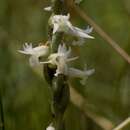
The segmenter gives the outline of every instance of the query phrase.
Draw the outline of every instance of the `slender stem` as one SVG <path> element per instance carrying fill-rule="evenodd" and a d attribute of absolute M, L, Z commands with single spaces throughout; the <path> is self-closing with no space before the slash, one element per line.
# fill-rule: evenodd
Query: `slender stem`
<path fill-rule="evenodd" d="M 128 118 L 116 127 L 112 130 L 122 130 L 126 125 L 130 124 L 130 117 L 128 117 Z"/>
<path fill-rule="evenodd" d="M 97 113 L 94 113 L 88 110 L 88 104 L 86 103 L 86 99 L 81 95 L 73 88 L 71 84 L 69 84 L 70 88 L 70 98 L 71 102 L 81 110 L 85 115 L 86 116 L 93 120 L 94 122 L 104 130 L 112 130 L 112 129 L 114 126 L 112 122 L 105 118 L 96 114 Z"/>
<path fill-rule="evenodd" d="M 60 33 L 57 32 L 56 34 L 52 36 L 52 53 L 56 53 L 59 45 L 61 43 L 63 35 L 64 34 Z"/>
<path fill-rule="evenodd" d="M 44 75 L 46 80 L 47 80 L 51 87 L 52 93 L 52 114 L 54 117 L 53 121 L 53 125 L 55 128 L 55 130 L 59 130 L 64 129 L 64 125 L 63 120 L 64 113 L 69 102 L 70 97 L 69 88 L 67 81 L 66 75 L 60 74 L 56 77 L 54 75 L 56 71 L 57 68 L 54 66 L 53 68 L 53 64 L 51 67 L 51 64 L 48 64 L 44 66 Z M 53 26 L 48 22 L 49 23 L 48 30 L 48 35 L 51 45 L 51 53 L 57 53 L 59 44 L 63 43 L 62 42 L 63 37 L 63 33 L 61 32 L 57 32 L 54 34 L 52 33 L 53 29 Z M 62 15 L 66 14 L 64 0 L 52 0 L 52 10 L 53 10 L 51 18 L 54 15 Z"/>
<path fill-rule="evenodd" d="M 4 113 L 3 106 L 2 97 L 0 93 L 0 107 L 1 119 L 1 126 L 0 127 L 3 129 L 1 130 L 5 130 L 5 126 L 4 117 Z"/>
<path fill-rule="evenodd" d="M 101 27 L 95 23 L 95 21 L 89 17 L 86 13 L 87 12 L 82 11 L 79 7 L 75 6 L 72 2 L 70 6 L 69 4 L 69 8 L 75 12 L 87 22 L 91 25 L 100 36 L 106 41 L 107 41 L 107 43 L 111 45 L 113 49 L 115 49 L 116 52 L 121 56 L 122 56 L 122 57 L 126 62 L 130 64 L 130 57 L 125 50 L 120 47 L 117 42 L 114 41 Z"/>

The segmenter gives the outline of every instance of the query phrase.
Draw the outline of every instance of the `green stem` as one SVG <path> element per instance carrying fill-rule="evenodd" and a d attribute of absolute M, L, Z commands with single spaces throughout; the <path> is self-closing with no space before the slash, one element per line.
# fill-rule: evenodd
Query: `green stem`
<path fill-rule="evenodd" d="M 54 75 L 56 71 L 57 68 L 52 66 L 52 68 L 50 64 L 46 64 L 48 65 L 44 65 L 44 74 L 45 78 L 50 85 L 52 90 L 52 97 L 53 95 L 52 101 L 53 99 L 52 106 L 52 115 L 54 115 L 53 124 L 56 130 L 63 130 L 64 128 L 64 124 L 63 119 L 64 113 L 69 102 L 70 98 L 69 86 L 68 85 L 66 76 L 62 74 L 59 74 L 56 78 Z M 57 53 L 59 44 L 62 44 L 63 36 L 64 33 L 60 32 L 56 32 L 55 34 L 52 34 L 53 28 L 49 23 L 48 34 L 51 45 L 51 53 Z M 56 15 L 67 14 L 66 9 L 65 11 L 66 6 L 65 5 L 64 0 L 52 0 L 52 7 L 53 11 L 52 15 Z"/>
<path fill-rule="evenodd" d="M 58 32 L 52 36 L 52 53 L 56 53 L 58 49 L 59 44 L 61 44 L 63 36 L 63 34 L 62 33 L 58 33 Z"/>
<path fill-rule="evenodd" d="M 54 15 L 55 14 L 66 14 L 67 13 L 65 4 L 64 0 L 52 0 L 52 6 Z"/>
<path fill-rule="evenodd" d="M 64 14 L 62 15 L 67 14 L 67 12 L 65 8 L 66 8 L 64 0 L 52 0 L 52 2 L 53 14 L 51 15 L 57 15 Z M 52 53 L 56 53 L 58 49 L 59 44 L 61 44 L 63 37 L 63 33 L 59 32 L 61 33 L 57 32 L 51 36 L 52 38 Z"/>
<path fill-rule="evenodd" d="M 2 127 L 1 125 L 2 130 L 5 130 L 5 126 L 4 123 L 5 125 L 4 120 L 4 114 L 3 105 L 1 93 L 0 94 L 0 107 L 1 119 L 1 123 Z"/>
<path fill-rule="evenodd" d="M 57 130 L 61 130 L 62 127 L 63 129 L 63 119 L 64 113 L 66 109 L 70 99 L 70 94 L 69 87 L 68 85 L 66 76 L 62 75 L 64 74 L 59 74 L 58 76 L 53 79 L 53 85 L 52 83 L 53 93 L 53 112 L 55 116 L 54 125 L 56 129 Z"/>

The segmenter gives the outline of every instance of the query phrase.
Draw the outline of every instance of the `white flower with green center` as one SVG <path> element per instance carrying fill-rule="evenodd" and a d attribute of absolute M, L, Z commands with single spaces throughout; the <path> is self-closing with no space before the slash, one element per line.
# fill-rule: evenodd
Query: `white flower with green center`
<path fill-rule="evenodd" d="M 28 44 L 29 43 L 25 43 L 23 46 L 23 50 L 18 50 L 18 52 L 19 52 L 26 55 L 30 55 L 29 62 L 31 66 L 34 66 L 39 65 L 39 57 L 43 56 L 47 56 L 49 53 L 49 47 L 45 45 L 38 46 L 33 48 L 32 45 L 32 43 Z"/>
<path fill-rule="evenodd" d="M 69 20 L 70 16 L 69 13 L 66 17 L 66 15 L 55 15 L 51 17 L 51 23 L 53 26 L 53 34 L 57 32 L 63 32 L 67 34 L 70 34 L 77 37 L 85 38 L 89 38 L 93 39 L 95 37 L 90 36 L 86 30 L 83 30 L 77 27 L 73 26 Z"/>
<path fill-rule="evenodd" d="M 59 45 L 58 50 L 58 52 L 56 53 L 51 54 L 48 59 L 50 60 L 46 62 L 41 62 L 41 64 L 44 63 L 42 64 L 47 63 L 51 63 L 52 65 L 56 65 L 57 67 L 56 73 L 55 76 L 57 76 L 59 74 L 63 74 L 67 75 L 68 71 L 68 64 L 67 66 L 68 62 L 70 62 L 77 59 L 79 57 L 75 57 L 69 58 L 71 53 L 71 48 L 69 47 L 68 51 L 67 48 L 64 43 L 63 45 Z"/>
<path fill-rule="evenodd" d="M 95 71 L 95 69 L 93 69 L 87 70 L 86 67 L 83 71 L 78 69 L 73 68 L 69 68 L 68 72 L 68 76 L 71 77 L 76 78 L 80 78 L 81 79 L 80 83 L 83 85 L 87 84 L 86 83 L 86 79 L 87 81 L 88 76 L 92 75 Z"/>

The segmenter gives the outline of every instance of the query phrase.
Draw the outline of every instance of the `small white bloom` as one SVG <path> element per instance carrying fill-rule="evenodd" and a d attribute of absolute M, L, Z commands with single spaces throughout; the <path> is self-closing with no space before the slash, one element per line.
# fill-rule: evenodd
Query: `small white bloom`
<path fill-rule="evenodd" d="M 32 47 L 32 43 L 28 44 L 29 43 L 25 43 L 23 46 L 23 50 L 18 50 L 18 52 L 28 55 L 30 55 L 29 62 L 31 66 L 34 66 L 39 64 L 39 57 L 48 55 L 49 51 L 49 47 L 45 45 L 42 45 L 34 48 Z"/>
<path fill-rule="evenodd" d="M 54 127 L 50 125 L 50 126 L 47 127 L 46 130 L 55 130 L 55 128 Z"/>
<path fill-rule="evenodd" d="M 51 22 L 53 25 L 53 34 L 57 32 L 64 32 L 68 34 L 70 34 L 74 36 L 85 38 L 89 38 L 93 39 L 95 37 L 93 37 L 89 35 L 88 36 L 89 32 L 81 29 L 72 25 L 70 21 L 69 20 L 70 16 L 69 13 L 66 17 L 66 15 L 56 15 L 52 16 L 51 21 Z"/>
<path fill-rule="evenodd" d="M 56 53 L 51 54 L 48 59 L 50 60 L 46 62 L 40 62 L 43 63 L 50 63 L 57 66 L 57 68 L 55 76 L 57 76 L 59 74 L 65 74 L 65 76 L 68 72 L 68 68 L 67 63 L 71 61 L 75 60 L 79 57 L 75 57 L 69 58 L 71 53 L 71 48 L 69 47 L 68 51 L 67 48 L 64 43 L 63 45 L 59 45 L 58 50 L 58 52 Z"/>
<path fill-rule="evenodd" d="M 77 42 L 75 39 L 71 44 L 75 46 L 76 45 L 80 46 L 84 44 L 85 43 L 85 39 L 83 38 L 78 38 Z M 92 32 L 93 28 L 88 26 L 84 31 L 85 33 L 90 34 Z"/>
<path fill-rule="evenodd" d="M 92 75 L 95 71 L 94 69 L 86 70 L 86 67 L 83 71 L 78 69 L 73 68 L 69 68 L 68 75 L 69 77 L 80 78 L 81 79 L 80 83 L 83 85 L 85 85 L 86 81 L 88 77 L 88 76 Z"/>
<path fill-rule="evenodd" d="M 45 6 L 44 10 L 49 12 L 52 11 L 52 7 L 50 6 L 46 7 Z"/>

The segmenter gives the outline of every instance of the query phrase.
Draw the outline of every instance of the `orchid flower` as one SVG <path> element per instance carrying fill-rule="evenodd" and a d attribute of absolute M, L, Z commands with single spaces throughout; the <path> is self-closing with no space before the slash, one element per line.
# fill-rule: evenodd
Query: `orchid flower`
<path fill-rule="evenodd" d="M 41 64 L 44 63 L 42 64 L 46 63 L 50 63 L 57 66 L 57 68 L 55 76 L 57 76 L 59 74 L 65 74 L 65 76 L 68 72 L 68 67 L 67 63 L 71 61 L 75 60 L 79 57 L 75 57 L 69 58 L 71 53 L 71 48 L 69 47 L 68 51 L 67 48 L 64 43 L 63 45 L 59 45 L 58 50 L 58 52 L 56 53 L 51 54 L 48 59 L 50 60 L 46 62 L 41 62 Z"/>
<path fill-rule="evenodd" d="M 69 20 L 70 16 L 69 13 L 66 17 L 66 15 L 56 15 L 52 16 L 51 21 L 51 22 L 53 26 L 53 34 L 57 32 L 64 32 L 68 34 L 70 34 L 77 37 L 86 38 L 90 38 L 92 39 L 95 38 L 87 34 L 90 33 L 86 31 L 72 25 L 70 21 Z"/>
<path fill-rule="evenodd" d="M 87 70 L 86 67 L 83 71 L 78 69 L 73 68 L 69 68 L 68 75 L 69 77 L 80 78 L 81 79 L 80 82 L 82 85 L 85 85 L 86 81 L 88 77 L 88 76 L 92 75 L 95 71 L 94 69 Z"/>
<path fill-rule="evenodd" d="M 47 56 L 49 52 L 49 47 L 45 45 L 42 45 L 34 48 L 32 47 L 32 43 L 28 44 L 29 43 L 25 43 L 23 46 L 23 50 L 19 50 L 17 51 L 26 55 L 30 55 L 29 62 L 31 66 L 34 66 L 39 64 L 39 57 L 43 56 Z"/>

